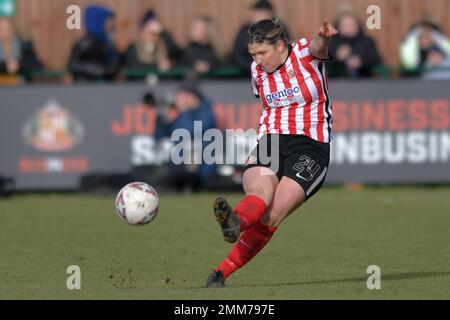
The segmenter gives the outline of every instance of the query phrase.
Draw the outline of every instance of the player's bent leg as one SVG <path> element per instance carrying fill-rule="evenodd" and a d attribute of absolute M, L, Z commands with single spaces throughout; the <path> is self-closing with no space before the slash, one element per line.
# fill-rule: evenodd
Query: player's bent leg
<path fill-rule="evenodd" d="M 223 287 L 225 279 L 227 279 L 230 275 L 250 261 L 270 240 L 276 229 L 276 227 L 272 227 L 264 224 L 258 221 L 257 223 L 247 230 L 243 232 L 239 240 L 234 246 L 227 258 L 211 273 L 207 280 L 206 287 Z"/>
<path fill-rule="evenodd" d="M 267 206 L 271 203 L 274 193 L 278 183 L 278 178 L 276 174 L 268 168 L 260 166 L 256 166 L 248 169 L 244 172 L 242 179 L 242 183 L 244 191 L 247 196 L 252 195 L 259 197 Z"/>
<path fill-rule="evenodd" d="M 246 197 L 238 203 L 235 210 L 240 220 L 241 227 L 241 231 L 246 230 L 259 221 L 272 201 L 274 193 L 278 183 L 278 178 L 274 172 L 267 168 L 260 166 L 256 166 L 248 169 L 244 172 L 242 184 Z"/>
<path fill-rule="evenodd" d="M 231 274 L 246 264 L 262 250 L 271 239 L 278 226 L 288 215 L 294 211 L 304 202 L 306 197 L 303 188 L 295 181 L 287 177 L 283 177 L 276 187 L 274 198 L 262 218 L 245 231 L 242 234 L 238 242 L 237 242 L 228 256 L 214 271 L 210 278 L 215 279 L 214 284 L 220 286 L 224 285 L 224 280 Z"/>
<path fill-rule="evenodd" d="M 264 167 L 253 167 L 248 169 L 244 172 L 243 179 L 243 185 L 246 197 L 239 202 L 234 211 L 225 199 L 221 197 L 217 198 L 214 203 L 214 215 L 220 226 L 225 241 L 231 243 L 236 242 L 241 232 L 247 229 L 260 220 L 272 200 L 272 197 L 278 181 L 277 176 L 271 171 Z"/>
<path fill-rule="evenodd" d="M 265 224 L 272 227 L 276 227 L 288 216 L 294 211 L 300 207 L 305 201 L 306 197 L 305 192 L 301 186 L 297 182 L 292 179 L 288 177 L 284 176 L 276 188 L 274 198 L 271 204 L 261 219 L 261 223 Z"/>
<path fill-rule="evenodd" d="M 265 245 L 269 241 L 276 229 L 270 226 L 264 225 L 259 222 L 271 201 L 278 182 L 278 177 L 268 169 L 263 167 L 253 167 L 247 169 L 243 177 L 243 184 L 246 197 L 238 204 L 234 213 L 223 198 L 218 198 L 215 203 L 215 212 L 219 213 L 226 212 L 226 220 L 232 220 L 233 215 L 239 218 L 240 231 L 244 231 L 239 239 L 228 256 L 209 276 L 206 282 L 206 287 L 221 287 L 225 286 L 224 281 L 228 276 L 251 260 Z M 221 225 L 225 240 L 231 242 L 229 237 L 230 229 L 223 230 L 229 223 Z M 221 223 L 220 219 L 216 219 Z"/>

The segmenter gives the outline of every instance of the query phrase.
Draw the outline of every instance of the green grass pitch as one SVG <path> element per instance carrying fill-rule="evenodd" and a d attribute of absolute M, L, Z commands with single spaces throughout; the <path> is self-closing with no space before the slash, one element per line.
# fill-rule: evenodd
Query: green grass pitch
<path fill-rule="evenodd" d="M 143 227 L 128 226 L 119 219 L 114 210 L 114 197 L 69 194 L 19 195 L 0 200 L 0 299 L 344 299 L 450 299 L 450 190 L 446 188 L 386 188 L 352 191 L 342 188 L 324 188 L 304 206 L 284 221 L 267 247 L 248 264 L 229 278 L 224 289 L 203 289 L 207 275 L 229 252 L 231 245 L 224 242 L 212 212 L 212 203 L 217 194 L 165 195 L 161 197 L 159 214 L 153 222 Z M 66 271 L 69 265 L 78 265 L 81 270 L 81 290 L 68 290 L 65 284 L 69 275 Z M 371 264 L 381 268 L 381 290 L 368 290 L 366 283 L 369 276 L 366 271 Z M 242 194 L 226 195 L 234 206 Z"/>

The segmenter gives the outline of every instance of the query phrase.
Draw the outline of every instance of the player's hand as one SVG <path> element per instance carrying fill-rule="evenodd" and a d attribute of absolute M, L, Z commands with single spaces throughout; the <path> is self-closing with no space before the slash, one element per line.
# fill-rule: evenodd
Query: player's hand
<path fill-rule="evenodd" d="M 329 38 L 333 37 L 334 35 L 338 34 L 338 31 L 325 19 L 322 24 L 320 28 L 319 27 L 318 35 L 322 37 Z"/>

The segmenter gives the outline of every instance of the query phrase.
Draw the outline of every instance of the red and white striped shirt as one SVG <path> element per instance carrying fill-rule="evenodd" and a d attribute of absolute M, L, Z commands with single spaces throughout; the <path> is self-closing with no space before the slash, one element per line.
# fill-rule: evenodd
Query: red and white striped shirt
<path fill-rule="evenodd" d="M 285 63 L 273 73 L 267 73 L 254 62 L 251 67 L 252 73 L 252 83 L 253 93 L 260 98 L 263 104 L 263 109 L 260 119 L 260 126 L 258 136 L 258 140 L 265 134 L 271 133 L 280 134 L 298 135 L 302 134 L 321 142 L 331 142 L 331 125 L 332 109 L 328 91 L 328 87 L 324 62 L 312 56 L 309 51 L 309 41 L 303 38 L 292 44 L 292 49 Z"/>

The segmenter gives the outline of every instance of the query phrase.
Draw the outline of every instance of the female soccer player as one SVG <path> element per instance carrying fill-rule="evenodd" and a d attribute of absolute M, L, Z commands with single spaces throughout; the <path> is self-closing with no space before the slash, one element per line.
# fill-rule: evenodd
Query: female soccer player
<path fill-rule="evenodd" d="M 248 49 L 254 60 L 251 67 L 253 92 L 263 103 L 257 146 L 248 157 L 243 177 L 243 186 L 246 196 L 233 210 L 224 198 L 216 198 L 214 205 L 214 214 L 221 227 L 225 241 L 233 243 L 239 239 L 228 256 L 209 276 L 206 282 L 206 287 L 224 287 L 226 279 L 235 271 L 251 260 L 269 241 L 279 225 L 283 220 L 317 192 L 323 184 L 329 163 L 331 132 L 331 104 L 328 92 L 324 61 L 329 59 L 328 50 L 329 40 L 338 32 L 326 19 L 311 42 L 303 38 L 291 44 L 287 40 L 282 26 L 277 20 L 263 20 L 253 24 L 248 30 Z"/>

